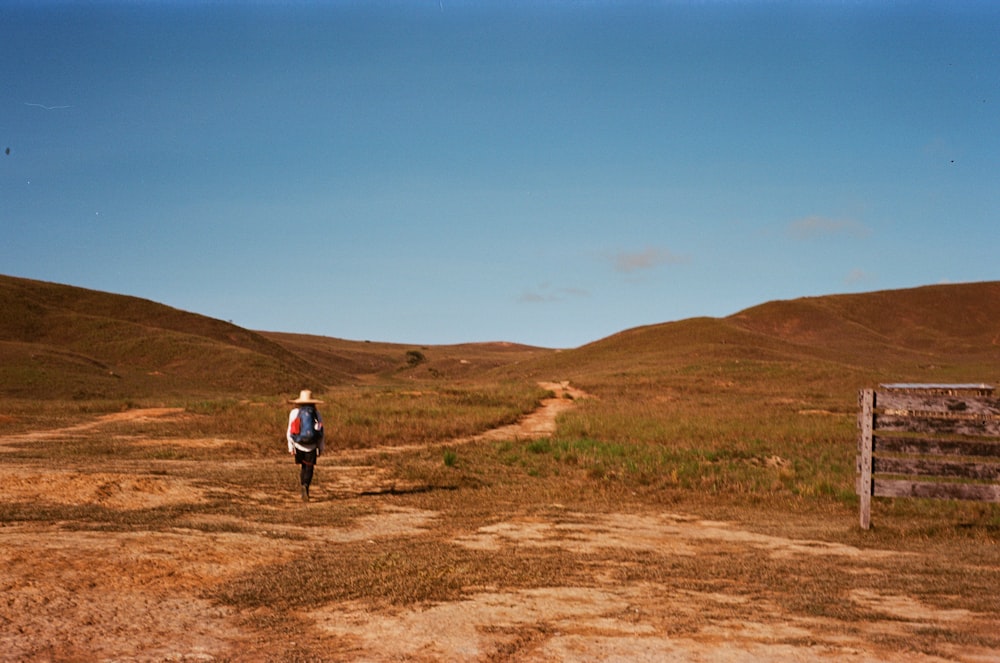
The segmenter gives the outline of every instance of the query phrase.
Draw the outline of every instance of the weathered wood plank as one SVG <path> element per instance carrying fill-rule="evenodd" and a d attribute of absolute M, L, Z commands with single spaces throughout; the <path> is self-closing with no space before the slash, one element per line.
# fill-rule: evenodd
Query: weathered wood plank
<path fill-rule="evenodd" d="M 880 410 L 916 412 L 938 412 L 948 415 L 956 415 L 961 414 L 1000 417 L 1000 398 L 968 395 L 955 395 L 931 394 L 916 392 L 892 391 L 878 391 L 876 397 L 876 407 Z"/>
<path fill-rule="evenodd" d="M 926 416 L 922 413 L 910 416 L 892 413 L 875 413 L 873 428 L 878 431 L 897 432 L 910 432 L 926 434 L 980 436 L 985 437 L 1000 437 L 1000 418 L 984 418 L 980 416 L 946 417 Z"/>
<path fill-rule="evenodd" d="M 963 478 L 968 479 L 993 481 L 1000 480 L 1000 463 L 983 463 L 948 461 L 920 459 L 888 458 L 875 456 L 872 460 L 872 474 L 890 474 L 910 476 Z M 862 460 L 859 456 L 856 462 L 860 470 Z"/>
<path fill-rule="evenodd" d="M 882 479 L 876 478 L 873 483 L 873 491 L 875 496 L 882 497 L 903 497 L 937 499 L 954 499 L 1000 503 L 1000 485 L 990 484 L 941 483 L 934 482 Z"/>
<path fill-rule="evenodd" d="M 878 453 L 890 453 L 920 455 L 977 457 L 995 457 L 1000 458 L 1000 440 L 990 441 L 953 440 L 928 438 L 907 438 L 873 435 L 873 452 Z"/>
<path fill-rule="evenodd" d="M 874 391 L 869 389 L 859 391 L 859 414 L 858 421 L 859 431 L 860 465 L 858 479 L 857 493 L 860 499 L 860 511 L 859 518 L 861 527 L 866 530 L 870 528 L 872 484 L 871 467 L 872 456 L 873 416 L 875 398 Z"/>
<path fill-rule="evenodd" d="M 934 394 L 991 396 L 995 390 L 995 386 L 984 383 L 884 383 L 879 385 L 878 391 L 884 391 L 888 390 Z"/>

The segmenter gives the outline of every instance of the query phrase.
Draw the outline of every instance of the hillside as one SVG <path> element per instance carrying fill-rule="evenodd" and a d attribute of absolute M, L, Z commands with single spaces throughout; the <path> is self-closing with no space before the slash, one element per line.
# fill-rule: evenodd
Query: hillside
<path fill-rule="evenodd" d="M 1000 282 L 981 283 L 928 286 L 918 288 L 768 302 L 722 318 L 698 318 L 634 328 L 534 363 L 537 374 L 581 381 L 595 387 L 602 382 L 622 383 L 625 379 L 681 382 L 725 374 L 759 382 L 768 374 L 788 382 L 790 387 L 820 380 L 833 389 L 853 389 L 867 383 L 882 381 L 975 381 L 1000 382 Z"/>
<path fill-rule="evenodd" d="M 507 363 L 524 361 L 552 351 L 506 343 L 465 344 L 433 347 L 351 341 L 290 333 L 249 331 L 227 322 L 173 308 L 144 299 L 0 275 L 0 395 L 24 398 L 147 398 L 173 395 L 294 393 L 307 386 L 315 389 L 390 376 L 410 378 L 468 377 Z"/>
<path fill-rule="evenodd" d="M 502 379 L 571 379 L 601 390 L 599 385 L 643 380 L 657 384 L 714 380 L 727 373 L 755 383 L 768 376 L 789 386 L 820 382 L 824 389 L 843 392 L 874 381 L 1000 381 L 1000 282 L 928 286 L 919 288 L 768 302 L 722 318 L 697 318 L 630 329 L 572 350 L 557 351 L 506 343 L 424 346 L 357 341 L 279 332 L 253 332 L 225 322 L 137 298 L 0 275 L 0 394 L 15 397 L 140 398 L 171 394 L 294 392 L 305 386 L 316 388 L 377 380 Z"/>
<path fill-rule="evenodd" d="M 851 360 L 870 359 L 876 348 L 882 356 L 899 357 L 942 356 L 968 358 L 995 356 L 1000 340 L 1000 282 L 932 286 L 864 294 L 804 298 L 787 302 L 770 302 L 733 315 L 728 319 L 746 329 L 774 337 L 791 344 L 824 347 L 828 353 Z"/>
<path fill-rule="evenodd" d="M 2 276 L 0 280 L 0 308 L 5 312 L 0 323 L 0 394 L 19 397 L 125 398 L 167 393 L 288 390 L 301 383 L 319 383 L 328 378 L 295 354 L 263 336 L 225 322 L 167 307 L 147 300 L 45 282 Z"/>
<path fill-rule="evenodd" d="M 552 354 L 554 350 L 505 342 L 492 342 L 443 345 L 410 345 L 365 341 L 361 342 L 320 336 L 274 332 L 261 332 L 262 336 L 275 342 L 299 356 L 308 357 L 312 365 L 328 373 L 341 376 L 343 381 L 370 381 L 374 379 L 390 377 L 406 380 L 475 378 L 499 367 L 518 365 Z"/>

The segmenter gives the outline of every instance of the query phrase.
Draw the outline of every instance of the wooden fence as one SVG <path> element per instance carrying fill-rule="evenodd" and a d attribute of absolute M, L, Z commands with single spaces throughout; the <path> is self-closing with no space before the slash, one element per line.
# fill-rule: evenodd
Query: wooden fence
<path fill-rule="evenodd" d="M 860 525 L 866 530 L 871 526 L 871 497 L 910 497 L 1000 502 L 1000 399 L 993 397 L 993 386 L 980 384 L 885 384 L 877 390 L 867 389 L 859 393 L 859 430 L 856 491 L 860 498 Z"/>

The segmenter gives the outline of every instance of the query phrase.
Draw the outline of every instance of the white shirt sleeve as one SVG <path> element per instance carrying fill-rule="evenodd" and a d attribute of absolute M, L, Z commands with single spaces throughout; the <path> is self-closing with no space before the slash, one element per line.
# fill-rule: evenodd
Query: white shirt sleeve
<path fill-rule="evenodd" d="M 286 439 L 289 453 L 294 453 L 295 449 L 292 438 L 291 429 L 292 422 L 298 417 L 299 410 L 297 407 L 292 409 L 289 414 L 288 425 L 286 431 Z"/>

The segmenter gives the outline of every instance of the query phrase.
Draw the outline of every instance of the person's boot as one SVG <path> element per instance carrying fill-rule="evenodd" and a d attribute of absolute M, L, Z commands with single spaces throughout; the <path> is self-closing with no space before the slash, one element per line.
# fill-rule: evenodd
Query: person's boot
<path fill-rule="evenodd" d="M 301 485 L 301 498 L 303 502 L 309 502 L 309 491 L 307 485 Z"/>

